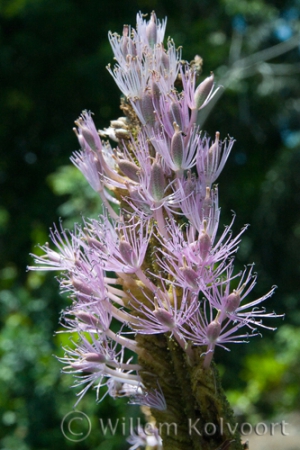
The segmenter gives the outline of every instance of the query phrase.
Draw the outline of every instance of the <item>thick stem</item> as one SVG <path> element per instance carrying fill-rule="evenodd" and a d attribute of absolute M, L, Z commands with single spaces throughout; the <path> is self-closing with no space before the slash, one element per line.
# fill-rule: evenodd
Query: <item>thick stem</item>
<path fill-rule="evenodd" d="M 214 450 L 226 448 L 233 450 L 239 450 L 243 449 L 232 412 L 222 389 L 217 369 L 215 365 L 207 369 L 203 369 L 203 360 L 200 356 L 202 349 L 193 350 L 194 354 L 193 361 L 195 361 L 191 366 L 190 359 L 174 339 L 170 339 L 164 335 L 146 336 L 137 335 L 136 339 L 139 346 L 139 362 L 145 370 L 140 372 L 144 384 L 150 388 L 156 388 L 158 381 L 166 398 L 167 410 L 163 411 L 152 409 L 152 413 L 156 420 L 158 429 L 162 437 L 164 450 Z"/>

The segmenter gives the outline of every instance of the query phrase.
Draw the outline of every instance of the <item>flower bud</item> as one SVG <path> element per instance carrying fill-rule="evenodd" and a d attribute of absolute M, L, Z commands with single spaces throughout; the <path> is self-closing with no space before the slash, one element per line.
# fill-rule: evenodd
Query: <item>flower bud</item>
<path fill-rule="evenodd" d="M 182 135 L 182 133 L 179 128 L 177 124 L 174 122 L 175 133 L 174 134 L 171 141 L 171 154 L 173 162 L 177 169 L 178 170 L 180 170 L 182 165 L 184 146 Z"/>
<path fill-rule="evenodd" d="M 221 330 L 221 325 L 218 320 L 218 318 L 220 314 L 220 312 L 219 311 L 215 319 L 208 325 L 206 330 L 207 336 L 208 339 L 210 343 L 215 343 L 217 340 L 220 334 Z"/>
<path fill-rule="evenodd" d="M 128 130 L 120 128 L 119 128 L 115 130 L 115 134 L 117 141 L 126 139 L 129 140 L 131 136 L 130 137 L 130 132 Z"/>
<path fill-rule="evenodd" d="M 111 120 L 110 122 L 110 126 L 117 129 L 119 128 L 124 129 L 128 129 L 128 125 L 127 125 L 126 121 L 120 120 L 123 118 L 120 118 L 116 120 Z"/>
<path fill-rule="evenodd" d="M 161 62 L 163 66 L 167 73 L 169 71 L 170 67 L 169 55 L 165 52 L 163 48 L 162 49 L 161 58 Z"/>
<path fill-rule="evenodd" d="M 79 279 L 74 277 L 72 277 L 71 282 L 76 291 L 78 291 L 81 293 L 92 296 L 93 294 L 94 296 L 94 290 L 86 283 L 85 283 Z"/>
<path fill-rule="evenodd" d="M 207 166 L 207 173 L 210 174 L 215 173 L 218 167 L 219 160 L 220 154 L 220 148 L 219 143 L 220 133 L 216 132 L 215 142 L 213 143 L 209 149 L 208 153 Z"/>
<path fill-rule="evenodd" d="M 50 261 L 55 263 L 59 263 L 62 261 L 62 257 L 58 252 L 54 251 L 53 250 L 49 248 L 49 244 L 47 242 L 45 245 L 46 255 L 44 255 L 45 260 L 46 258 Z"/>
<path fill-rule="evenodd" d="M 146 124 L 151 125 L 149 126 L 154 126 L 154 125 L 156 121 L 153 104 L 152 97 L 150 93 L 151 92 L 146 91 L 140 100 L 140 107 L 143 118 Z"/>
<path fill-rule="evenodd" d="M 154 316 L 158 319 L 160 323 L 168 327 L 170 330 L 173 329 L 174 325 L 174 320 L 172 314 L 170 313 L 166 310 L 158 307 L 159 308 L 156 308 L 154 312 L 153 311 Z"/>
<path fill-rule="evenodd" d="M 106 359 L 104 355 L 96 353 L 87 353 L 85 354 L 84 355 L 84 359 L 89 362 L 93 362 L 97 363 L 104 364 L 106 363 Z"/>
<path fill-rule="evenodd" d="M 209 77 L 208 77 L 203 81 L 199 84 L 195 91 L 194 96 L 195 106 L 198 110 L 201 107 L 207 98 L 213 87 L 214 83 L 214 76 L 213 74 Z"/>
<path fill-rule="evenodd" d="M 151 14 L 151 18 L 146 28 L 146 34 L 150 47 L 154 47 L 157 41 L 157 33 L 156 16 L 154 10 Z"/>
<path fill-rule="evenodd" d="M 88 127 L 84 126 L 82 126 L 81 129 L 82 135 L 92 150 L 95 151 L 99 150 L 99 145 L 98 140 L 96 140 L 93 134 L 89 129 Z"/>
<path fill-rule="evenodd" d="M 139 176 L 138 175 L 140 170 L 138 166 L 134 163 L 130 161 L 126 160 L 118 160 L 118 165 L 121 171 L 129 178 L 133 181 L 137 182 L 138 184 L 139 180 Z"/>
<path fill-rule="evenodd" d="M 122 44 L 121 48 L 124 58 L 125 56 L 126 59 L 127 55 L 136 56 L 136 49 L 132 40 L 128 35 L 129 35 L 129 27 L 128 25 L 124 25 L 123 30 Z"/>
<path fill-rule="evenodd" d="M 153 107 L 154 111 L 155 109 L 156 115 L 160 115 L 160 99 L 161 93 L 159 83 L 153 79 L 157 77 L 153 76 L 152 79 L 152 81 L 150 85 L 151 89 L 151 93 L 152 99 Z"/>
<path fill-rule="evenodd" d="M 228 296 L 225 301 L 225 307 L 226 313 L 232 313 L 239 307 L 241 299 L 240 298 L 240 292 L 235 290 L 233 290 L 233 292 L 229 295 Z"/>
<path fill-rule="evenodd" d="M 200 255 L 203 260 L 205 260 L 207 257 L 211 248 L 211 239 L 209 235 L 207 234 L 206 229 L 207 224 L 206 220 L 203 221 L 204 225 L 204 228 L 199 239 Z"/>
<path fill-rule="evenodd" d="M 130 243 L 129 243 L 123 239 L 121 239 L 119 245 L 119 250 L 122 257 L 125 263 L 126 263 L 131 267 L 135 267 L 137 263 L 137 258 L 133 249 Z"/>
<path fill-rule="evenodd" d="M 107 251 L 105 245 L 96 239 L 89 236 L 87 236 L 86 239 L 87 242 L 90 247 L 101 251 L 106 253 Z"/>
<path fill-rule="evenodd" d="M 186 281 L 189 285 L 189 287 L 190 287 L 196 291 L 199 291 L 199 277 L 197 273 L 192 269 L 188 267 L 181 267 L 180 269 Z"/>
<path fill-rule="evenodd" d="M 176 122 L 177 126 L 178 124 L 179 129 L 182 129 L 182 124 L 181 113 L 180 108 L 177 102 L 172 102 L 170 108 L 170 113 L 169 111 L 170 117 L 170 119 L 172 123 Z"/>
<path fill-rule="evenodd" d="M 74 122 L 78 127 L 79 132 L 78 135 L 83 137 L 79 140 L 81 147 L 85 149 L 86 148 L 85 142 L 93 151 L 98 151 L 102 149 L 101 141 L 97 132 L 95 125 L 91 116 L 91 112 L 84 110 L 79 118 Z M 83 143 L 83 139 L 85 143 Z"/>
<path fill-rule="evenodd" d="M 165 179 L 164 172 L 161 166 L 158 162 L 154 162 L 151 167 L 150 181 L 149 185 L 149 189 L 150 193 L 154 199 L 154 200 L 158 202 L 162 200 L 164 195 L 165 185 Z"/>
<path fill-rule="evenodd" d="M 159 84 L 155 81 L 153 79 L 152 84 L 151 92 L 153 100 L 155 103 L 159 102 L 160 94 L 160 89 Z"/>
<path fill-rule="evenodd" d="M 86 324 L 96 328 L 102 328 L 101 325 L 101 323 L 95 316 L 84 311 L 76 311 L 75 313 L 76 317 Z"/>

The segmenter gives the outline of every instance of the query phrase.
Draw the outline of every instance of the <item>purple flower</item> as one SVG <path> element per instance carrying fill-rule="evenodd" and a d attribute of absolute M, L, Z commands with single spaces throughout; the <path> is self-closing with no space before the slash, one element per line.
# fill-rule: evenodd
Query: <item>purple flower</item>
<path fill-rule="evenodd" d="M 104 212 L 96 219 L 84 219 L 82 227 L 75 225 L 73 233 L 54 226 L 50 233 L 54 248 L 47 243 L 40 247 L 45 254 L 34 257 L 36 265 L 32 270 L 61 270 L 60 290 L 69 294 L 73 304 L 62 315 L 63 330 L 73 337 L 61 361 L 66 364 L 65 371 L 75 376 L 75 386 L 80 387 L 78 402 L 90 387 L 95 387 L 99 401 L 106 395 L 129 398 L 130 403 L 143 405 L 163 411 L 168 407 L 157 377 L 153 377 L 153 386 L 144 385 L 142 378 L 144 368 L 131 360 L 137 355 L 145 356 L 136 335 L 165 334 L 167 338 L 176 340 L 192 365 L 196 353 L 193 346 L 205 346 L 203 367 L 208 368 L 217 345 L 226 349 L 228 344 L 246 342 L 248 337 L 257 335 L 256 327 L 271 328 L 262 323 L 262 319 L 280 317 L 273 312 L 269 313 L 260 305 L 274 293 L 274 287 L 265 295 L 255 300 L 245 300 L 257 283 L 252 265 L 239 274 L 234 273 L 234 258 L 246 226 L 235 236 L 231 235 L 234 219 L 223 230 L 219 230 L 220 212 L 216 182 L 228 158 L 234 142 L 232 138 L 222 141 L 217 131 L 213 140 L 200 131 L 198 113 L 214 99 L 218 91 L 212 74 L 197 85 L 194 66 L 181 62 L 181 50 L 177 50 L 171 38 L 164 44 L 166 20 L 159 21 L 153 11 L 148 21 L 140 12 L 137 16 L 137 29 L 124 25 L 122 36 L 109 32 L 109 39 L 116 61 L 115 68 L 107 68 L 126 98 L 122 106 L 125 116 L 112 121 L 107 129 L 97 131 L 90 111 L 84 111 L 76 121 L 75 131 L 81 149 L 73 153 L 71 160 L 102 199 Z M 142 445 L 162 447 L 157 431 L 148 437 L 139 430 L 129 441 L 133 450 Z M 108 137 L 114 141 L 114 147 L 104 140 Z M 176 88 L 181 80 L 182 88 Z"/>
<path fill-rule="evenodd" d="M 174 286 L 170 293 L 165 288 L 162 292 L 157 291 L 157 295 L 153 299 L 145 293 L 144 294 L 148 304 L 146 304 L 138 300 L 134 296 L 130 306 L 136 311 L 135 315 L 133 316 L 139 318 L 136 324 L 132 326 L 134 330 L 142 334 L 148 334 L 167 333 L 178 335 L 182 326 L 193 316 L 199 305 L 197 296 L 191 295 L 188 291 L 184 291 L 180 297 L 180 300 L 177 296 L 176 289 Z"/>
<path fill-rule="evenodd" d="M 217 131 L 214 143 L 211 144 L 209 140 L 206 140 L 205 144 L 202 148 L 197 154 L 197 171 L 199 176 L 205 183 L 205 184 L 210 186 L 219 176 L 226 162 L 230 152 L 234 143 L 234 139 L 230 138 L 229 142 L 226 140 L 220 143 L 220 136 Z"/>
<path fill-rule="evenodd" d="M 206 301 L 201 304 L 201 306 L 194 316 L 187 321 L 188 328 L 182 326 L 181 331 L 185 339 L 192 342 L 192 344 L 202 346 L 207 346 L 207 350 L 203 355 L 208 356 L 204 363 L 205 367 L 208 367 L 212 357 L 216 345 L 219 346 L 226 350 L 229 350 L 225 344 L 234 343 L 244 343 L 248 341 L 249 336 L 257 336 L 253 329 L 251 335 L 249 333 L 239 334 L 239 329 L 248 324 L 246 319 L 237 323 L 227 320 L 223 325 L 220 320 L 220 311 L 214 312 L 213 306 Z"/>
<path fill-rule="evenodd" d="M 147 22 L 143 19 L 141 14 L 137 14 L 137 31 L 130 27 L 124 27 L 122 38 L 114 33 L 109 32 L 109 40 L 113 50 L 117 63 L 113 70 L 108 66 L 109 71 L 115 80 L 119 88 L 125 96 L 132 100 L 133 107 L 136 101 L 141 101 L 146 92 L 148 82 L 154 72 L 163 79 L 163 84 L 167 92 L 171 91 L 178 73 L 181 53 L 175 49 L 175 45 L 172 41 L 168 41 L 168 47 L 166 53 L 163 49 L 162 44 L 164 36 L 166 24 L 165 20 L 161 22 L 156 19 L 155 13 L 151 13 L 150 21 Z M 140 119 L 143 123 L 147 122 L 144 117 L 139 115 L 140 110 L 137 110 Z"/>
<path fill-rule="evenodd" d="M 220 311 L 220 319 L 221 324 L 225 320 L 229 320 L 235 323 L 241 323 L 247 326 L 251 329 L 256 329 L 257 326 L 269 329 L 275 329 L 261 323 L 263 318 L 268 318 L 283 317 L 272 312 L 267 314 L 264 307 L 260 307 L 260 304 L 265 301 L 273 295 L 276 286 L 273 286 L 271 290 L 263 296 L 253 301 L 246 303 L 244 301 L 256 284 L 257 274 L 253 274 L 253 264 L 246 268 L 242 273 L 235 276 L 233 274 L 234 267 L 231 263 L 226 269 L 226 276 L 225 281 L 219 284 L 215 284 L 208 287 L 204 290 L 204 294 L 212 306 Z M 238 284 L 236 288 L 232 290 L 231 285 L 231 280 L 239 275 L 240 277 Z"/>
<path fill-rule="evenodd" d="M 124 348 L 117 349 L 118 344 L 108 339 L 104 334 L 89 333 L 89 339 L 87 339 L 86 334 L 80 334 L 80 339 L 79 343 L 72 342 L 75 349 L 65 347 L 65 356 L 59 359 L 66 365 L 63 370 L 65 373 L 74 373 L 76 380 L 74 386 L 87 385 L 78 393 L 79 401 L 91 386 L 95 385 L 97 396 L 97 400 L 101 401 L 103 397 L 99 398 L 99 392 L 102 387 L 109 385 L 109 380 L 113 380 L 120 383 L 127 383 L 128 385 L 139 386 L 141 382 L 140 376 L 136 373 L 141 367 L 136 364 L 131 364 L 130 360 L 125 363 L 123 362 L 124 354 Z M 108 389 L 105 395 L 110 392 Z"/>
<path fill-rule="evenodd" d="M 75 123 L 79 129 L 74 130 L 77 135 L 79 142 L 81 146 L 82 150 L 90 149 L 95 152 L 100 152 L 102 147 L 101 141 L 96 129 L 95 125 L 91 116 L 91 112 L 85 110 L 77 120 Z"/>
<path fill-rule="evenodd" d="M 95 263 L 99 263 L 104 270 L 111 271 L 129 273 L 134 273 L 140 268 L 143 263 L 145 255 L 151 235 L 151 226 L 141 221 L 125 225 L 122 221 L 117 224 L 110 223 L 108 219 L 94 220 L 87 222 L 87 229 L 89 237 L 95 241 L 98 245 L 93 248 L 90 258 L 92 258 Z"/>
<path fill-rule="evenodd" d="M 36 266 L 29 266 L 28 270 L 59 270 L 63 271 L 67 270 L 72 271 L 79 263 L 81 252 L 80 245 L 77 238 L 77 234 L 79 233 L 79 228 L 75 226 L 75 232 L 71 233 L 63 229 L 62 224 L 60 224 L 61 231 L 60 233 L 55 224 L 53 229 L 50 230 L 50 236 L 52 241 L 58 250 L 52 250 L 47 243 L 40 247 L 45 253 L 45 254 L 41 256 L 33 255 Z"/>

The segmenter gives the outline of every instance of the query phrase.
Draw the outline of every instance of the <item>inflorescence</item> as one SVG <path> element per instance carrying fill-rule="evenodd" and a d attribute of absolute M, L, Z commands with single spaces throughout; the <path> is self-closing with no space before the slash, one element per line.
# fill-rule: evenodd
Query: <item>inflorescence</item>
<path fill-rule="evenodd" d="M 170 38 L 163 45 L 166 21 L 160 22 L 153 11 L 148 22 L 140 12 L 137 16 L 137 27 L 124 26 L 122 36 L 109 32 L 109 39 L 117 63 L 108 69 L 124 96 L 122 106 L 125 116 L 111 122 L 109 129 L 97 131 L 90 111 L 84 111 L 76 121 L 75 130 L 81 149 L 73 153 L 71 160 L 102 199 L 105 212 L 97 219 L 87 219 L 72 232 L 56 227 L 50 232 L 55 250 L 44 244 L 44 256 L 36 256 L 34 270 L 62 271 L 61 290 L 69 293 L 74 303 L 64 312 L 63 323 L 68 333 L 78 332 L 80 339 L 65 349 L 64 370 L 76 376 L 76 386 L 83 385 L 78 402 L 91 386 L 96 387 L 98 401 L 108 394 L 113 397 L 129 397 L 130 402 L 162 410 L 166 409 L 166 401 L 158 383 L 156 389 L 149 389 L 144 385 L 141 374 L 142 367 L 133 356 L 141 352 L 135 336 L 162 333 L 175 340 L 192 361 L 194 346 L 202 346 L 203 368 L 209 368 L 216 345 L 227 349 L 227 344 L 244 342 L 258 334 L 257 327 L 265 327 L 261 319 L 276 317 L 275 313 L 267 313 L 261 304 L 273 294 L 274 287 L 263 297 L 247 302 L 247 298 L 257 281 L 251 264 L 242 273 L 234 274 L 234 258 L 244 229 L 236 236 L 232 237 L 232 223 L 219 233 L 220 209 L 218 205 L 218 190 L 215 183 L 225 164 L 234 143 L 232 138 L 222 140 L 219 133 L 211 139 L 200 131 L 198 115 L 218 93 L 213 74 L 197 85 L 197 70 L 193 65 L 181 61 L 181 52 Z M 108 143 L 108 138 L 117 143 L 114 148 Z"/>

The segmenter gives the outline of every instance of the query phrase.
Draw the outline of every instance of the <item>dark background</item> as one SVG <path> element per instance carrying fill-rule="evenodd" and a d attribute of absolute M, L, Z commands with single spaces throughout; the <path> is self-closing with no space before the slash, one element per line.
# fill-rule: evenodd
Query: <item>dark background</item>
<path fill-rule="evenodd" d="M 61 365 L 52 355 L 62 355 L 61 346 L 68 344 L 68 338 L 55 332 L 58 328 L 60 310 L 68 304 L 68 300 L 59 296 L 57 283 L 53 275 L 26 271 L 26 266 L 33 263 L 28 253 L 39 251 L 37 245 L 48 241 L 48 228 L 62 217 L 67 227 L 84 216 L 96 215 L 100 205 L 85 181 L 69 161 L 70 154 L 79 147 L 71 127 L 83 108 L 92 110 L 97 128 L 103 128 L 120 115 L 119 105 L 120 95 L 105 66 L 113 60 L 107 37 L 108 30 L 122 32 L 123 23 L 135 24 L 136 12 L 150 13 L 154 8 L 159 18 L 168 16 L 167 35 L 183 48 L 183 59 L 190 60 L 198 53 L 204 58 L 203 77 L 214 71 L 217 82 L 227 88 L 203 127 L 211 134 L 220 131 L 222 136 L 234 136 L 237 141 L 219 181 L 220 204 L 222 209 L 220 228 L 231 221 L 232 209 L 237 215 L 234 227 L 236 234 L 245 223 L 251 224 L 243 239 L 237 258 L 237 270 L 254 261 L 260 279 L 251 299 L 259 297 L 276 284 L 279 288 L 266 305 L 268 310 L 286 315 L 285 320 L 277 319 L 269 324 L 279 328 L 275 334 L 265 330 L 263 339 L 254 338 L 249 345 L 234 346 L 230 353 L 219 351 L 216 356 L 230 401 L 238 413 L 247 419 L 281 417 L 299 406 L 300 308 L 299 288 L 300 212 L 300 134 L 299 123 L 300 101 L 300 64 L 299 60 L 300 0 L 285 1 L 241 0 L 132 1 L 128 2 L 89 0 L 0 0 L 0 196 L 0 307 L 1 323 L 0 346 L 1 361 L 0 372 L 0 450 L 54 449 L 58 447 L 105 450 L 129 448 L 123 435 L 103 437 L 99 425 L 99 417 L 117 418 L 139 413 L 137 408 L 127 406 L 125 401 L 106 400 L 96 406 L 94 392 L 89 392 L 77 407 L 91 418 L 93 429 L 87 440 L 75 444 L 65 438 L 60 429 L 61 420 L 75 404 L 75 391 L 70 389 L 73 379 L 60 373 Z M 256 53 L 279 44 L 283 46 L 281 54 Z M 290 49 L 290 42 L 296 35 L 299 42 Z"/>

